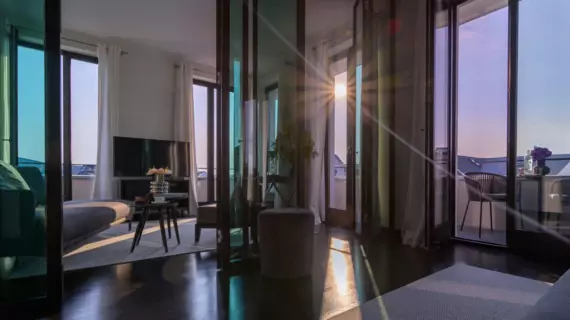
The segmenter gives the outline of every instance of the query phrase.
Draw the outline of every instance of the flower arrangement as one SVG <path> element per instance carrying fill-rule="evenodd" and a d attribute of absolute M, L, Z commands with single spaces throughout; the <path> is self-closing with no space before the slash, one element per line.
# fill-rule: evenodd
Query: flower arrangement
<path fill-rule="evenodd" d="M 545 160 L 552 155 L 552 152 L 547 148 L 546 147 L 544 148 L 536 146 L 535 146 L 533 150 L 531 151 L 531 155 L 534 161 L 543 161 Z"/>
<path fill-rule="evenodd" d="M 172 171 L 168 167 L 164 168 L 158 168 L 152 167 L 147 172 L 147 176 L 153 176 L 153 181 L 150 182 L 150 191 L 152 194 L 161 193 L 169 193 L 169 184 L 165 177 L 167 175 L 171 175 Z M 157 200 L 155 197 L 155 201 Z"/>
<path fill-rule="evenodd" d="M 168 167 L 164 168 L 157 168 L 153 167 L 148 170 L 146 175 L 148 176 L 155 175 L 171 175 L 172 173 L 172 172 Z"/>

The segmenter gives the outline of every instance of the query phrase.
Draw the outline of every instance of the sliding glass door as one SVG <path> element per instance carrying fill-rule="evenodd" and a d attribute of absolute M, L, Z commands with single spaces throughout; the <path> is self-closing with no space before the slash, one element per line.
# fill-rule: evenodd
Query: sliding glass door
<path fill-rule="evenodd" d="M 349 170 L 353 162 L 353 143 L 350 142 L 353 135 L 351 132 L 354 126 L 351 120 L 355 117 L 349 115 L 353 110 L 349 110 L 348 83 L 348 74 L 347 57 L 343 57 L 332 63 L 330 67 L 330 76 L 334 84 L 334 93 L 331 97 L 331 111 L 328 118 L 327 133 L 328 141 L 325 149 L 327 154 L 326 161 L 327 166 L 326 168 L 328 183 L 328 200 L 326 221 L 328 225 L 350 229 L 354 228 L 354 213 L 352 209 L 352 183 L 349 183 L 353 170 Z"/>
<path fill-rule="evenodd" d="M 507 163 L 508 57 L 508 7 L 492 7 L 484 0 L 473 0 L 457 6 L 457 61 L 456 89 L 457 95 L 456 116 L 456 203 L 455 214 L 456 226 L 455 235 L 460 238 L 506 246 L 506 210 Z"/>
<path fill-rule="evenodd" d="M 512 66 L 516 72 L 511 107 L 514 112 L 511 119 L 516 135 L 513 139 L 511 169 L 518 174 L 512 183 L 514 194 L 511 199 L 514 208 L 511 221 L 512 230 L 509 244 L 517 249 L 548 257 L 563 257 L 570 249 L 570 128 L 567 124 L 570 120 L 570 93 L 567 80 L 570 73 L 570 41 L 566 38 L 570 31 L 570 2 L 563 0 L 538 1 L 534 0 L 510 2 L 516 13 L 512 22 L 513 49 L 517 52 Z M 532 158 L 527 166 L 535 168 L 530 170 L 524 164 L 529 162 L 529 152 Z"/>
<path fill-rule="evenodd" d="M 542 1 L 536 0 L 505 0 L 499 1 L 481 0 L 461 1 L 441 0 L 434 16 L 434 113 L 435 161 L 449 152 L 451 160 L 450 208 L 456 213 L 451 218 L 455 237 L 472 241 L 504 245 L 518 251 L 546 258 L 566 257 L 570 246 L 570 192 L 570 132 L 567 128 L 570 112 L 566 105 L 570 99 L 566 82 L 570 69 L 570 42 L 564 39 L 570 31 L 570 23 L 566 17 L 570 10 L 570 3 L 563 0 Z M 435 217 L 444 211 L 437 201 L 443 201 L 446 194 L 437 192 L 446 188 L 435 175 Z M 447 147 L 444 139 L 436 140 L 446 132 L 449 143 Z M 445 128 L 445 117 L 449 126 Z"/>
<path fill-rule="evenodd" d="M 508 169 L 508 122 L 509 20 L 509 8 L 506 1 L 471 0 L 467 1 L 435 1 L 433 17 L 433 95 L 433 147 L 432 202 L 430 221 L 431 241 L 440 241 L 452 236 L 458 239 L 507 246 L 507 188 L 510 175 Z"/>

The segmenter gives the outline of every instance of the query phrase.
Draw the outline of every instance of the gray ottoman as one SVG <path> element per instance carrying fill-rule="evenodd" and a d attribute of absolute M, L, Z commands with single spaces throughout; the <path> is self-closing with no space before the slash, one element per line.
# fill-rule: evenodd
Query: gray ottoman
<path fill-rule="evenodd" d="M 259 244 L 262 275 L 272 278 L 293 278 L 311 275 L 313 254 L 314 218 L 313 214 L 309 209 L 290 208 L 285 209 L 271 209 L 260 212 L 258 216 L 259 240 Z"/>

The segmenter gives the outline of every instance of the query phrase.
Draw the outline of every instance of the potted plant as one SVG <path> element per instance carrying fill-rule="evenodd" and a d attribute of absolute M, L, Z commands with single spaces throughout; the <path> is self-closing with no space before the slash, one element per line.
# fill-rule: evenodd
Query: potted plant
<path fill-rule="evenodd" d="M 536 165 L 534 169 L 536 175 L 546 175 L 550 173 L 550 169 L 546 164 L 546 159 L 552 155 L 552 153 L 548 148 L 544 148 L 536 146 L 535 146 L 533 150 L 531 151 L 531 155 L 534 161 L 536 161 Z"/>
<path fill-rule="evenodd" d="M 308 160 L 318 155 L 315 149 L 315 145 L 310 133 L 305 130 L 299 130 L 295 123 L 288 122 L 284 124 L 278 133 L 275 140 L 271 145 L 271 151 L 267 152 L 271 169 L 267 176 L 267 183 L 275 183 L 288 184 L 292 181 L 296 171 L 295 165 L 298 153 L 301 159 Z M 289 170 L 289 175 L 282 174 L 287 171 L 287 167 Z M 278 163 L 281 170 L 277 171 Z"/>

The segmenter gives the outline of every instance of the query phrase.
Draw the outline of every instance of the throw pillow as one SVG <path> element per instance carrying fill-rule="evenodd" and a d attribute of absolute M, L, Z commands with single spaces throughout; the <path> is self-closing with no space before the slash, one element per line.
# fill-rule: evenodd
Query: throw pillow
<path fill-rule="evenodd" d="M 30 190 L 30 188 L 26 182 L 20 174 L 16 168 L 6 162 L 0 161 L 0 190 Z"/>

